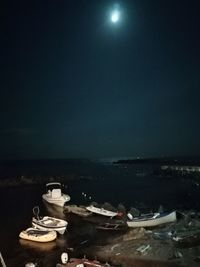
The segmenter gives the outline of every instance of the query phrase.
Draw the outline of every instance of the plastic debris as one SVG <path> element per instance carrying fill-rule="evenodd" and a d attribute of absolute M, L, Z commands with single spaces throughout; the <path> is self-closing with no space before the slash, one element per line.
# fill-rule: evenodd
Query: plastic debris
<path fill-rule="evenodd" d="M 183 256 L 181 252 L 177 250 L 177 251 L 174 252 L 174 257 L 177 258 L 182 258 Z"/>
<path fill-rule="evenodd" d="M 137 252 L 141 252 L 139 253 L 143 254 L 146 252 L 147 252 L 147 249 L 148 251 L 151 247 L 149 244 L 147 245 L 143 245 L 138 248 L 137 247 Z"/>
<path fill-rule="evenodd" d="M 164 232 L 153 232 L 153 238 L 155 239 L 164 240 L 173 238 L 174 234 L 172 231 L 166 232 L 162 231 Z"/>
<path fill-rule="evenodd" d="M 117 253 L 115 254 L 116 256 L 121 254 L 122 253 Z"/>

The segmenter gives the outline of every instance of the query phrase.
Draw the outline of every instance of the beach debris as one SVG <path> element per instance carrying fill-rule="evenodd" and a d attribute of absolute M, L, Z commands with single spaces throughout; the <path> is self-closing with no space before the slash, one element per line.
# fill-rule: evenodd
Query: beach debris
<path fill-rule="evenodd" d="M 113 251 L 116 247 L 120 246 L 120 244 L 116 244 L 111 247 L 111 251 Z"/>
<path fill-rule="evenodd" d="M 176 250 L 175 249 L 174 256 L 176 258 L 182 258 L 183 256 L 183 255 L 180 251 Z"/>
<path fill-rule="evenodd" d="M 81 242 L 80 245 L 82 245 L 88 242 L 90 240 L 85 240 Z"/>
<path fill-rule="evenodd" d="M 142 254 L 147 253 L 147 252 L 151 247 L 149 244 L 147 245 L 141 245 L 138 249 L 137 247 L 136 251 Z"/>
<path fill-rule="evenodd" d="M 153 238 L 155 239 L 164 240 L 174 238 L 172 237 L 176 234 L 175 233 L 174 231 L 162 231 L 158 232 L 153 232 Z"/>

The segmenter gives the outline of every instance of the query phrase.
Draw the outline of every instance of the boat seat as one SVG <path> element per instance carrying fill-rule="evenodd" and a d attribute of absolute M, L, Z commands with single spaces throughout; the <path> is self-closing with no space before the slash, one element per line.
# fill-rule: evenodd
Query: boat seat
<path fill-rule="evenodd" d="M 61 190 L 59 189 L 53 189 L 52 192 L 52 198 L 60 198 L 61 196 Z"/>

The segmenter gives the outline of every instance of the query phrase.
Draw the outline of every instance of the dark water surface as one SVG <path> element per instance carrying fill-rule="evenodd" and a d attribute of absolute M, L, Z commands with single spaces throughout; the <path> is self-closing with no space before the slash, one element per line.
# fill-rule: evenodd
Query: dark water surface
<path fill-rule="evenodd" d="M 153 173 L 155 166 L 145 165 L 119 165 L 107 164 L 100 162 L 67 162 L 50 164 L 48 170 L 48 164 L 46 161 L 45 172 L 38 167 L 25 168 L 16 164 L 12 172 L 17 175 L 32 174 L 41 178 L 49 176 L 67 174 L 74 175 L 76 179 L 64 182 L 68 186 L 65 190 L 71 197 L 70 204 L 87 204 L 93 201 L 100 203 L 108 202 L 115 206 L 121 203 L 125 206 L 127 210 L 132 206 L 145 210 L 157 210 L 160 204 L 167 210 L 176 209 L 191 209 L 200 210 L 200 205 L 198 199 L 200 188 L 193 180 L 182 177 L 171 178 L 163 177 L 156 177 Z M 55 266 L 55 263 L 59 261 L 61 252 L 70 247 L 76 247 L 102 241 L 102 235 L 98 236 L 91 225 L 80 219 L 75 216 L 67 216 L 69 224 L 68 230 L 63 236 L 59 236 L 56 241 L 46 244 L 40 244 L 18 239 L 19 232 L 31 225 L 32 212 L 32 208 L 37 205 L 40 207 L 40 214 L 61 217 L 65 217 L 61 209 L 56 209 L 51 206 L 45 206 L 42 200 L 42 195 L 45 190 L 45 183 L 38 185 L 17 186 L 9 187 L 0 187 L 1 224 L 0 231 L 0 250 L 8 267 L 17 266 L 23 266 L 29 261 L 41 262 L 39 266 Z M 82 193 L 87 194 L 84 197 Z M 78 253 L 78 249 L 74 252 Z"/>

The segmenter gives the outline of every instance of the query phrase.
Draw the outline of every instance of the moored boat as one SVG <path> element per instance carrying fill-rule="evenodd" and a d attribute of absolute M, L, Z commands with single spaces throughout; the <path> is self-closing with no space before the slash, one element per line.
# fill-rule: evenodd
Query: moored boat
<path fill-rule="evenodd" d="M 68 222 L 62 219 L 52 217 L 48 216 L 44 216 L 44 217 L 39 216 L 39 206 L 38 208 L 37 206 L 33 208 L 33 212 L 35 216 L 32 219 L 32 223 L 33 227 L 43 230 L 48 230 L 48 231 L 52 230 L 56 231 L 60 234 L 64 234 L 64 233 L 66 230 L 68 223 Z"/>
<path fill-rule="evenodd" d="M 62 188 L 61 183 L 57 182 L 46 183 L 46 193 L 42 195 L 43 200 L 47 201 L 48 203 L 63 207 L 64 206 L 66 202 L 70 201 L 70 196 L 62 192 Z"/>
<path fill-rule="evenodd" d="M 21 231 L 19 235 L 20 238 L 32 241 L 41 242 L 48 242 L 52 241 L 56 239 L 57 235 L 56 231 L 50 231 L 38 229 L 31 227 L 25 230 Z"/>
<path fill-rule="evenodd" d="M 93 214 L 91 213 L 93 212 L 91 212 L 86 209 L 87 208 L 83 206 L 71 205 L 65 205 L 64 208 L 63 212 L 66 213 L 72 213 L 82 217 L 87 217 Z"/>
<path fill-rule="evenodd" d="M 173 212 L 165 213 L 156 213 L 148 214 L 136 217 L 134 217 L 129 213 L 127 214 L 129 219 L 126 224 L 130 227 L 152 227 L 157 226 L 162 224 L 171 223 L 176 221 L 176 211 L 171 211 Z"/>
<path fill-rule="evenodd" d="M 105 216 L 110 217 L 114 217 L 118 215 L 118 212 L 115 212 L 107 210 L 101 207 L 101 208 L 96 207 L 92 205 L 88 206 L 87 205 L 86 209 L 91 212 L 96 214 Z"/>

